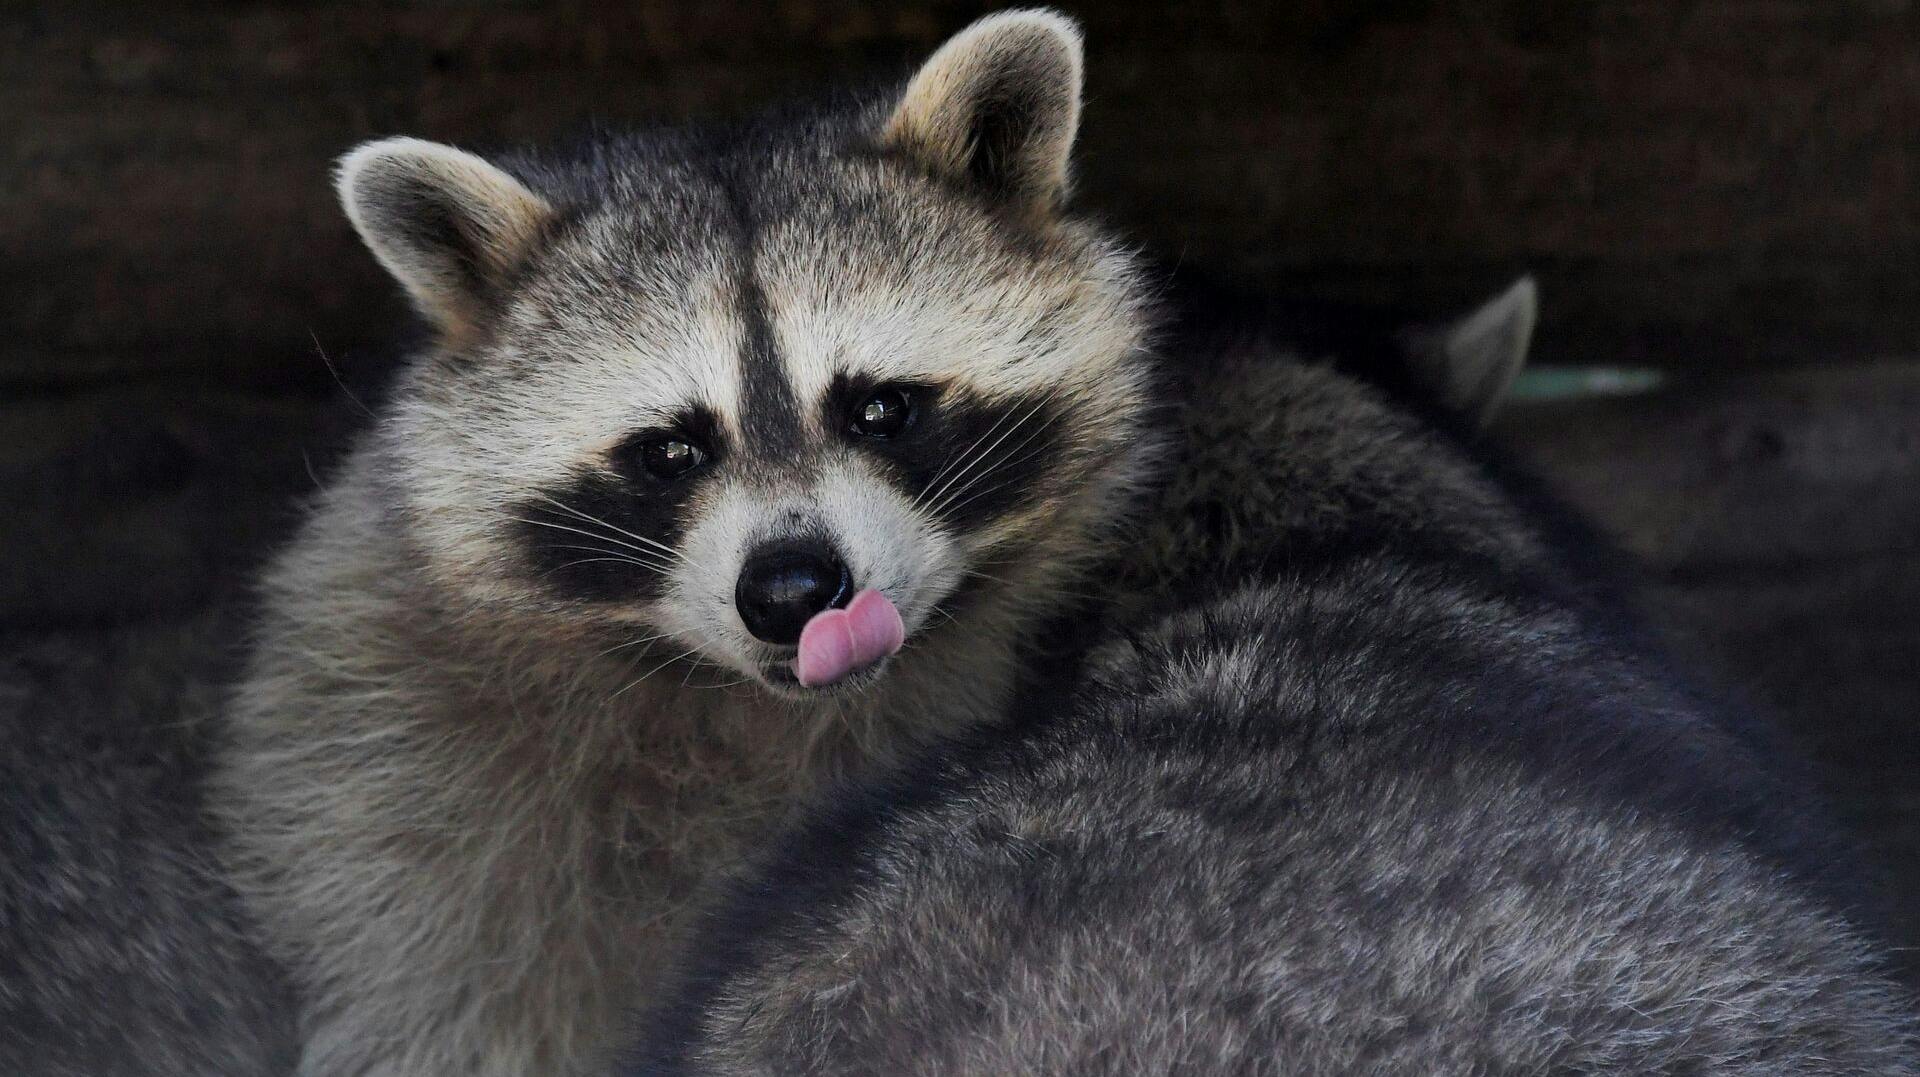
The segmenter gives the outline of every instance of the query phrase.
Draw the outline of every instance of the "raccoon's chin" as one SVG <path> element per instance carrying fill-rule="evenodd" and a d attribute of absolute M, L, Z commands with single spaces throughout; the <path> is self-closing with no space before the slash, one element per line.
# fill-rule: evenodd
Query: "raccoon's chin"
<path fill-rule="evenodd" d="M 803 702 L 814 702 L 861 693 L 873 687 L 884 677 L 893 659 L 889 656 L 852 672 L 830 684 L 810 687 L 801 685 L 790 660 L 764 664 L 756 671 L 756 678 L 765 690 L 783 700 Z"/>

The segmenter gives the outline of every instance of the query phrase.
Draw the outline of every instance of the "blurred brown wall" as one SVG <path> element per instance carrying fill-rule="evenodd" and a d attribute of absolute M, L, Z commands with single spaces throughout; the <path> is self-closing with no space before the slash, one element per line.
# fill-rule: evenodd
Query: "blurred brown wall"
<path fill-rule="evenodd" d="M 1548 360 L 1639 359 L 1700 368 L 1913 351 L 1920 335 L 1920 6 L 1909 0 L 1225 0 L 1210 4 L 1082 4 L 1091 60 L 1081 199 L 1166 255 L 1256 284 L 1344 299 L 1393 299 L 1436 308 L 1466 301 L 1526 266 L 1541 272 L 1548 313 L 1541 349 Z M 952 3 L 863 4 L 837 0 L 677 3 L 145 3 L 71 0 L 0 7 L 0 387 L 160 378 L 274 385 L 325 376 L 310 359 L 315 338 L 332 351 L 378 337 L 398 307 L 331 205 L 328 161 L 359 138 L 402 132 L 478 145 L 546 136 L 596 116 L 618 121 L 722 114 L 856 73 L 900 72 L 984 6 Z"/>

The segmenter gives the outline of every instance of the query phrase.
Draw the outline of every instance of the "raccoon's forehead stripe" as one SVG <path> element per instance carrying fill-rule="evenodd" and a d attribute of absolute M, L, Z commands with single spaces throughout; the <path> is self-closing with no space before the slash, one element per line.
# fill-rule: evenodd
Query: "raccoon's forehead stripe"
<path fill-rule="evenodd" d="M 739 270 L 735 280 L 735 308 L 742 327 L 738 412 L 742 450 L 760 462 L 792 460 L 801 451 L 804 434 L 797 398 L 776 345 L 765 292 L 757 276 L 760 222 L 748 192 L 748 180 L 723 168 L 716 178 L 732 213 Z"/>
<path fill-rule="evenodd" d="M 798 401 L 776 347 L 763 290 L 748 268 L 739 281 L 737 307 L 744 331 L 740 361 L 739 418 L 743 451 L 762 461 L 792 460 L 801 452 L 804 437 Z"/>

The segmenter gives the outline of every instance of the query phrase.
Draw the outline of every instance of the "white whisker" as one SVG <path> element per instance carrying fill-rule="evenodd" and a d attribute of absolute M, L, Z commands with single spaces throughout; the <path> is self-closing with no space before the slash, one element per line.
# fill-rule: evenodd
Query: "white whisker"
<path fill-rule="evenodd" d="M 935 504 L 945 492 L 968 473 L 982 460 L 990 456 L 992 452 L 1044 405 L 1059 388 L 1055 389 L 1033 405 L 1028 412 L 1010 425 L 990 444 L 976 454 L 971 447 L 966 454 L 962 454 L 962 458 L 971 457 L 963 467 L 946 480 L 939 490 L 927 494 L 924 500 Z M 1002 420 L 997 422 L 989 430 L 989 434 L 1000 426 L 1007 416 L 1002 416 Z M 986 441 L 985 434 L 979 441 Z M 1008 415 L 1014 414 L 1009 410 Z"/>
<path fill-rule="evenodd" d="M 974 489 L 974 484 L 970 484 L 936 509 L 937 513 L 955 512 L 981 499 L 1006 488 L 1016 481 L 1016 477 L 1009 477 L 984 488 Z M 988 471 L 982 472 L 983 476 L 992 474 L 998 468 L 1025 462 L 1030 456 L 1015 460 L 1004 461 Z"/>
<path fill-rule="evenodd" d="M 960 497 L 1001 468 L 1013 462 L 1023 462 L 1033 456 L 1037 449 L 1025 456 L 1014 458 L 1059 419 L 1059 413 L 1055 413 L 1032 431 L 997 462 L 977 472 L 965 483 L 948 493 L 930 510 L 935 516 L 952 510 Z M 1047 401 L 1043 401 L 1027 414 L 1029 419 Z M 1028 420 L 1023 417 L 1021 426 Z M 975 499 L 968 497 L 968 503 Z"/>
<path fill-rule="evenodd" d="M 542 577 L 576 566 L 589 563 L 604 562 L 616 562 L 654 571 L 658 567 L 628 557 L 604 556 L 592 558 L 580 559 L 557 566 L 542 573 Z"/>
<path fill-rule="evenodd" d="M 608 697 L 607 702 L 611 703 L 614 699 L 677 661 L 687 658 L 696 654 L 700 648 L 696 647 L 674 656 L 655 666 Z"/>
<path fill-rule="evenodd" d="M 522 517 L 512 517 L 516 522 L 545 527 L 568 532 L 588 538 L 612 544 L 635 552 L 644 556 L 657 556 L 654 551 L 625 542 L 607 535 L 598 534 L 562 524 Z M 680 555 L 675 554 L 676 559 Z"/>
<path fill-rule="evenodd" d="M 540 548 L 545 549 L 573 550 L 613 556 L 620 556 L 636 564 L 640 564 L 660 572 L 671 571 L 671 566 L 664 562 L 645 556 L 632 554 L 620 555 L 614 551 L 599 547 L 569 544 L 548 544 Z"/>
<path fill-rule="evenodd" d="M 582 520 L 608 529 L 618 534 L 651 547 L 684 563 L 686 559 L 678 551 L 667 545 L 656 540 L 628 531 L 597 517 L 545 495 L 539 495 L 542 500 Z"/>
<path fill-rule="evenodd" d="M 600 652 L 596 657 L 603 657 L 620 650 L 653 642 L 667 638 L 672 633 L 660 633 L 623 642 Z"/>
<path fill-rule="evenodd" d="M 1039 400 L 1024 414 L 970 461 L 963 469 L 950 478 L 940 491 L 927 499 L 929 503 L 937 504 L 944 500 L 948 505 L 957 494 L 952 488 L 982 461 L 990 458 L 994 451 L 1020 428 L 1028 422 L 1063 390 L 1063 386 L 1057 386 Z M 979 481 L 982 476 L 990 474 L 993 468 L 989 467 L 983 471 L 977 472 L 964 483 L 960 483 L 958 492 L 963 492 L 969 486 Z M 1030 442 L 1038 434 L 1038 430 L 1020 443 L 1014 451 Z M 1044 430 L 1057 418 L 1057 414 L 1038 429 Z M 936 514 L 942 510 L 935 508 L 930 510 Z"/>
<path fill-rule="evenodd" d="M 1011 409 L 1004 413 L 984 432 L 972 443 L 945 463 L 923 487 L 910 506 L 915 509 L 919 508 L 935 487 L 957 467 L 966 461 L 1014 415 Z"/>

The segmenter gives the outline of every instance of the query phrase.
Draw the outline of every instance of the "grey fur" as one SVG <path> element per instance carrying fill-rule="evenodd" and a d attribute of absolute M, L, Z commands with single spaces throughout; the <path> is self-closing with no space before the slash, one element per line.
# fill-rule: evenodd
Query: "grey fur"
<path fill-rule="evenodd" d="M 1108 542 L 1148 464 L 1146 301 L 1130 257 L 1115 242 L 1058 209 L 1079 101 L 1079 38 L 1071 23 L 1047 12 L 987 18 L 938 53 L 902 93 L 728 128 L 602 136 L 573 147 L 484 158 L 408 139 L 370 143 L 343 161 L 339 185 L 351 219 L 438 331 L 267 578 L 253 652 L 237 693 L 214 787 L 246 898 L 298 986 L 307 1077 L 576 1074 L 604 1065 L 625 1006 L 654 989 L 705 884 L 821 779 L 1002 711 L 1025 645 Z M 878 677 L 837 693 L 779 683 L 783 653 L 748 636 L 730 602 L 747 548 L 796 535 L 823 535 L 903 610 L 910 641 Z M 863 378 L 922 386 L 931 430 L 982 423 L 916 490 L 897 490 L 924 464 L 852 443 L 831 408 L 837 384 Z M 711 465 L 684 484 L 653 486 L 632 474 L 625 445 L 662 426 L 708 438 Z M 990 160 L 974 161 L 956 132 L 993 132 Z"/>
<path fill-rule="evenodd" d="M 1566 585 L 1582 545 L 1457 440 L 1335 369 L 1250 344 L 1195 373 L 1178 476 L 1201 477 L 1208 453 L 1222 453 L 1219 484 L 1170 488 L 1171 513 L 1137 578 L 1150 590 L 1073 684 L 1025 703 L 1015 724 L 931 753 L 889 781 L 854 787 L 781 842 L 706 926 L 698 966 L 655 1020 L 647 1048 L 624 1072 L 653 1075 L 890 1074 L 1671 1074 L 1919 1074 L 1911 1007 L 1882 969 L 1871 934 L 1855 922 L 1844 851 L 1760 735 L 1677 686 L 1623 613 L 1589 587 Z"/>
<path fill-rule="evenodd" d="M 1316 352 L 1265 325 L 1265 319 L 1209 310 L 1169 348 L 1179 403 L 1165 482 L 1145 519 L 1142 556 L 1125 562 L 1116 598 L 1130 609 L 1160 609 L 1227 573 L 1316 550 L 1388 539 L 1431 541 L 1549 581 L 1565 578 L 1568 559 L 1590 545 L 1584 533 L 1565 541 L 1527 514 L 1452 429 L 1478 425 L 1498 404 L 1498 396 L 1436 404 L 1447 379 L 1427 343 L 1457 336 L 1463 326 L 1485 326 L 1485 336 L 1519 343 L 1520 355 L 1500 360 L 1519 367 L 1534 314 L 1530 304 L 1513 304 L 1515 294 L 1532 295 L 1524 279 L 1490 302 L 1446 323 L 1405 332 L 1374 326 L 1344 332 L 1342 341 Z M 1349 373 L 1348 367 L 1370 359 L 1368 373 L 1382 374 L 1440 421 L 1418 422 L 1376 385 Z"/>
<path fill-rule="evenodd" d="M 212 617 L 200 624 L 41 635 L 30 644 L 0 637 L 0 1073 L 25 1077 L 260 1077 L 291 1072 L 297 1053 L 287 991 L 278 970 L 257 945 L 236 896 L 217 871 L 201 785 L 215 705 L 213 656 L 225 625 Z"/>

